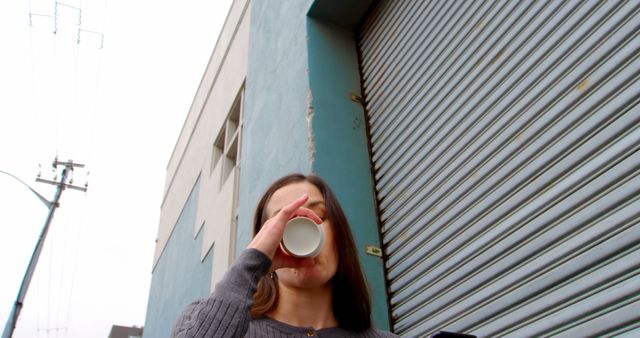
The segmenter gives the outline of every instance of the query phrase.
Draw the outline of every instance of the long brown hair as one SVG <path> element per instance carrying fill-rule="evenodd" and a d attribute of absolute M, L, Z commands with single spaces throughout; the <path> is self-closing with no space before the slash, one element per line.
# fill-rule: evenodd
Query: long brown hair
<path fill-rule="evenodd" d="M 254 217 L 254 236 L 268 218 L 266 211 L 266 206 L 275 192 L 279 189 L 290 184 L 307 181 L 317 187 L 324 197 L 328 220 L 332 223 L 338 255 L 338 265 L 336 273 L 332 280 L 333 293 L 332 298 L 333 310 L 340 327 L 344 329 L 357 332 L 371 328 L 371 303 L 367 285 L 359 260 L 355 242 L 351 233 L 349 224 L 341 206 L 332 191 L 323 179 L 315 175 L 290 174 L 274 182 L 266 191 L 257 205 Z M 272 273 L 259 280 L 257 291 L 254 296 L 254 304 L 251 310 L 252 316 L 256 317 L 263 316 L 275 307 L 279 298 L 277 277 Z"/>

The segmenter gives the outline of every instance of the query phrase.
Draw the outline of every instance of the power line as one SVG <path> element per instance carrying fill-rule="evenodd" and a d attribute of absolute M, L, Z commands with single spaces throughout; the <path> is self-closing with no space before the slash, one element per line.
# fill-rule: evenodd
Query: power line
<path fill-rule="evenodd" d="M 102 49 L 104 46 L 104 33 L 93 30 L 83 28 L 82 23 L 82 8 L 64 3 L 65 2 L 54 1 L 54 7 L 53 14 L 47 14 L 43 13 L 31 12 L 31 6 L 29 6 L 29 26 L 33 28 L 33 17 L 40 17 L 49 18 L 53 20 L 53 35 L 57 34 L 58 30 L 59 10 L 60 6 L 77 12 L 76 37 L 76 43 L 80 45 L 81 37 L 83 33 L 92 35 L 97 37 L 101 40 L 98 49 Z"/>

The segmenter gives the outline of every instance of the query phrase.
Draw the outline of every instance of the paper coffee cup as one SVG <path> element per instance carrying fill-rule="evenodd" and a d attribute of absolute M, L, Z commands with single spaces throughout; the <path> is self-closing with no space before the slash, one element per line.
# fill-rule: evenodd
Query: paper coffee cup
<path fill-rule="evenodd" d="M 314 257 L 318 255 L 322 247 L 324 240 L 324 232 L 322 226 L 310 219 L 305 217 L 297 217 L 290 220 L 286 225 L 282 242 L 282 247 L 284 251 L 293 256 L 298 257 Z"/>

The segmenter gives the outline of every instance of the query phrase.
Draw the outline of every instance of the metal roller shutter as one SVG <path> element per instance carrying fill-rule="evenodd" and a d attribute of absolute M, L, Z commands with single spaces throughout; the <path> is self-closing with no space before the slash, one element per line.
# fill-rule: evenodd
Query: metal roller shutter
<path fill-rule="evenodd" d="M 439 329 L 473 333 L 483 337 L 506 336 L 576 336 L 640 334 L 640 32 L 640 1 L 443 1 L 379 1 L 357 33 L 384 250 L 394 331 L 408 337 L 423 337 Z"/>

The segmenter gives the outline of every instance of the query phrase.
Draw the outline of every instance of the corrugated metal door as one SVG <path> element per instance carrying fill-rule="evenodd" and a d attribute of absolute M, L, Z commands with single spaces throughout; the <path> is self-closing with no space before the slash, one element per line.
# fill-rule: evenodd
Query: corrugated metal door
<path fill-rule="evenodd" d="M 445 1 L 401 0 L 379 2 L 357 33 L 369 127 L 394 330 L 406 337 L 426 336 L 439 329 L 473 333 L 482 336 L 547 336 L 640 335 L 640 1 Z"/>

